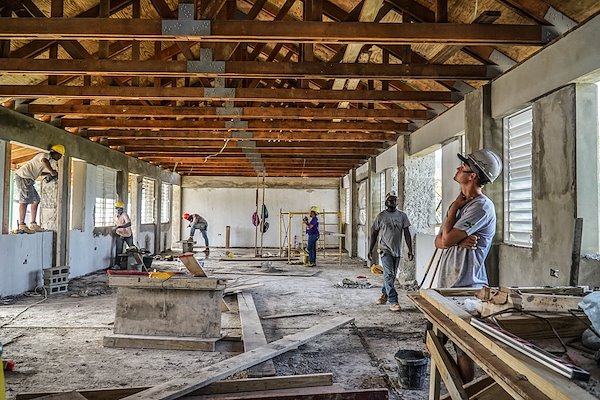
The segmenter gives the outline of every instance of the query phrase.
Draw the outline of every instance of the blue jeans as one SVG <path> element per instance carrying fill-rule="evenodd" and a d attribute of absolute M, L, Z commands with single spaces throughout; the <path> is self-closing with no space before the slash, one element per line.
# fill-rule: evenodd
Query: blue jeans
<path fill-rule="evenodd" d="M 190 233 L 190 237 L 193 238 L 195 233 L 196 229 L 200 230 L 205 242 L 205 247 L 209 247 L 209 242 L 207 234 L 207 225 L 203 224 L 193 224 L 191 227 Z"/>
<path fill-rule="evenodd" d="M 319 234 L 309 234 L 308 237 L 308 253 L 309 263 L 314 264 L 316 263 L 316 251 L 317 253 L 316 244 L 319 237 Z"/>
<path fill-rule="evenodd" d="M 381 262 L 383 267 L 384 275 L 383 287 L 382 288 L 382 293 L 388 296 L 388 300 L 390 304 L 398 303 L 398 294 L 395 288 L 395 283 L 400 257 L 395 257 L 390 254 L 384 251 L 380 256 Z"/>

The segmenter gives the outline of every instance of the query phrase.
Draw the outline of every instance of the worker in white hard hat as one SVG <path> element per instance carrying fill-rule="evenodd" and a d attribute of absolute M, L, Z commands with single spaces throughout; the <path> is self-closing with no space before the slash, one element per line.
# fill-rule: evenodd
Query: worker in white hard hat
<path fill-rule="evenodd" d="M 495 207 L 492 201 L 482 193 L 482 189 L 485 184 L 492 183 L 500 174 L 502 170 L 502 162 L 499 156 L 488 149 L 480 149 L 466 156 L 457 155 L 461 162 L 455 173 L 454 179 L 460 186 L 461 191 L 456 199 L 450 206 L 445 220 L 435 240 L 435 246 L 443 251 L 440 266 L 439 287 L 466 287 L 479 288 L 489 283 L 485 265 L 485 260 L 491 247 L 496 228 L 496 218 Z M 473 363 L 468 356 L 457 348 L 457 362 L 459 371 L 464 383 L 470 382 L 474 376 L 474 370 Z"/>
<path fill-rule="evenodd" d="M 307 266 L 315 268 L 316 264 L 317 242 L 319 238 L 320 234 L 319 229 L 318 215 L 319 211 L 318 207 L 312 206 L 310 210 L 309 217 L 303 217 L 303 222 L 306 226 L 307 239 L 308 261 Z"/>
<path fill-rule="evenodd" d="M 386 209 L 378 214 L 373 223 L 371 229 L 371 236 L 368 254 L 369 261 L 373 262 L 373 251 L 378 243 L 378 251 L 383 269 L 383 284 L 380 297 L 376 301 L 377 304 L 383 305 L 389 302 L 389 309 L 396 312 L 401 310 L 399 303 L 398 294 L 395 288 L 396 277 L 403 250 L 403 245 L 402 241 L 403 237 L 408 249 L 408 258 L 411 262 L 414 257 L 412 245 L 412 239 L 409 228 L 411 224 L 407 215 L 402 211 L 397 209 L 398 199 L 396 193 L 392 191 L 386 194 L 385 204 Z"/>
<path fill-rule="evenodd" d="M 113 230 L 116 235 L 116 244 L 115 261 L 113 269 L 127 269 L 127 256 L 122 256 L 124 249 L 124 244 L 126 243 L 128 247 L 133 246 L 133 241 L 130 216 L 124 211 L 125 203 L 119 200 L 115 204 L 115 213 Z"/>
<path fill-rule="evenodd" d="M 46 176 L 54 179 L 58 177 L 58 172 L 51 164 L 50 160 L 59 161 L 65 153 L 65 147 L 59 143 L 51 146 L 48 152 L 40 152 L 16 171 L 14 180 L 15 190 L 18 194 L 19 198 L 19 212 L 18 229 L 25 233 L 33 233 L 45 230 L 37 223 L 37 213 L 40 197 L 34 185 L 36 180 L 41 177 Z M 28 205 L 31 204 L 31 213 L 29 226 L 25 223 Z"/>

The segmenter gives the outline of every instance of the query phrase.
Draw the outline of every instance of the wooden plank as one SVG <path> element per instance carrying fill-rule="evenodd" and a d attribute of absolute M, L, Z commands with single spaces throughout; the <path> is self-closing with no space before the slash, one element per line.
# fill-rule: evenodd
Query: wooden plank
<path fill-rule="evenodd" d="M 333 374 L 329 373 L 316 374 L 285 376 L 280 376 L 264 378 L 255 378 L 232 380 L 226 380 L 214 383 L 190 393 L 187 397 L 214 394 L 227 393 L 246 392 L 296 388 L 320 386 L 328 386 L 333 384 Z M 81 394 L 88 400 L 117 400 L 150 388 L 146 386 L 142 387 L 120 388 L 110 388 L 90 390 L 81 390 L 77 392 Z M 16 395 L 16 400 L 31 400 L 45 395 L 54 394 L 56 393 L 24 393 Z"/>
<path fill-rule="evenodd" d="M 262 400 L 270 399 L 277 400 L 388 400 L 388 390 L 380 388 L 370 389 L 345 389 L 340 386 L 334 384 L 333 386 L 315 387 L 292 389 L 286 389 L 256 392 L 242 392 L 226 394 L 208 395 L 202 396 L 184 397 L 185 399 L 196 400 Z"/>
<path fill-rule="evenodd" d="M 543 393 L 530 382 L 522 377 L 513 367 L 497 357 L 491 350 L 467 334 L 452 320 L 422 297 L 416 294 L 410 294 L 409 298 L 425 315 L 425 316 L 447 336 L 473 360 L 479 365 L 482 370 L 502 386 L 514 399 L 535 400 L 550 400 L 550 398 Z"/>
<path fill-rule="evenodd" d="M 243 370 L 296 348 L 315 339 L 315 338 L 354 321 L 355 318 L 337 317 L 326 322 L 292 335 L 287 336 L 279 340 L 258 348 L 212 365 L 196 373 L 190 377 L 178 378 L 126 398 L 128 400 L 176 399 L 197 389 L 224 378 L 236 372 Z"/>
<path fill-rule="evenodd" d="M 185 254 L 178 257 L 179 259 L 194 277 L 207 277 L 206 273 L 193 254 Z"/>
<path fill-rule="evenodd" d="M 148 349 L 174 350 L 197 351 L 215 351 L 216 343 L 220 338 L 202 338 L 186 337 L 164 336 L 132 335 L 111 334 L 103 337 L 103 346 L 111 348 L 125 348 Z"/>
<path fill-rule="evenodd" d="M 353 43 L 388 44 L 441 43 L 472 45 L 542 45 L 548 43 L 552 38 L 541 26 L 533 25 L 488 24 L 426 23 L 413 24 L 393 23 L 346 22 L 333 24 L 325 22 L 305 21 L 274 21 L 212 20 L 210 33 L 184 34 L 162 34 L 162 19 L 136 20 L 105 18 L 95 18 L 92 24 L 89 18 L 47 18 L 42 25 L 33 19 L 13 18 L 3 18 L 0 27 L 0 39 L 14 39 L 129 40 L 168 41 L 243 42 L 334 43 L 332 44 Z"/>
<path fill-rule="evenodd" d="M 433 290 L 421 290 L 420 294 L 428 302 L 451 320 L 469 336 L 489 349 L 497 357 L 512 367 L 514 371 L 522 375 L 545 395 L 554 400 L 567 400 L 575 398 L 583 400 L 593 398 L 589 393 L 564 377 L 550 371 L 532 360 L 526 358 L 514 350 L 490 338 L 469 324 L 471 316 L 454 302 L 447 299 Z M 503 384 L 504 389 L 509 390 Z"/>
<path fill-rule="evenodd" d="M 445 385 L 453 400 L 468 400 L 469 397 L 464 389 L 458 370 L 454 362 L 450 360 L 449 356 L 437 337 L 431 331 L 427 331 L 426 345 Z"/>
<path fill-rule="evenodd" d="M 261 317 L 261 319 L 266 320 L 272 319 L 287 318 L 302 316 L 314 315 L 317 313 L 313 312 L 301 312 L 299 313 L 286 313 L 274 315 L 270 315 Z"/>
<path fill-rule="evenodd" d="M 470 399 L 477 400 L 491 400 L 504 399 L 509 397 L 508 393 L 498 384 L 495 383 L 485 388 L 473 395 Z"/>
<path fill-rule="evenodd" d="M 249 351 L 267 344 L 267 342 L 253 298 L 251 293 L 241 293 L 237 295 L 239 315 L 241 323 L 242 335 L 244 346 L 244 351 Z M 272 360 L 271 359 L 252 367 L 247 370 L 248 376 L 253 377 L 273 376 L 277 374 Z"/>
<path fill-rule="evenodd" d="M 494 380 L 488 376 L 482 376 L 468 383 L 463 385 L 466 393 L 471 397 L 476 394 L 494 384 L 495 384 Z M 451 398 L 448 392 L 439 398 L 439 400 L 450 400 Z"/>
<path fill-rule="evenodd" d="M 510 287 L 507 289 L 518 291 L 522 293 L 552 294 L 557 295 L 570 295 L 581 296 L 590 290 L 588 286 L 558 286 L 556 287 Z M 434 290 L 447 297 L 468 296 L 473 296 L 482 289 L 456 288 L 438 288 Z M 491 287 L 492 290 L 498 290 L 498 287 Z"/>
<path fill-rule="evenodd" d="M 68 392 L 55 394 L 45 395 L 47 396 L 38 397 L 37 400 L 86 400 L 86 398 L 82 395 L 77 392 L 71 391 L 73 392 Z"/>
<path fill-rule="evenodd" d="M 219 279 L 213 278 L 190 278 L 173 276 L 170 278 L 164 280 L 142 276 L 135 276 L 131 277 L 127 276 L 113 276 L 109 276 L 109 287 L 116 287 L 140 288 L 157 289 L 170 289 L 193 290 L 223 290 L 226 286 L 221 283 Z"/>

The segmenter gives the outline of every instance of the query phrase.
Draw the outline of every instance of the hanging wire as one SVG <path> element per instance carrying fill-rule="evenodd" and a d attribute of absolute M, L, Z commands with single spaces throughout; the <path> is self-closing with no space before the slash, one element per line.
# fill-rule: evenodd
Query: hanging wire
<path fill-rule="evenodd" d="M 220 151 L 214 154 L 206 156 L 204 160 L 205 164 L 209 158 L 217 156 L 222 153 L 225 149 L 230 140 L 231 139 L 226 139 L 226 140 L 223 146 Z"/>

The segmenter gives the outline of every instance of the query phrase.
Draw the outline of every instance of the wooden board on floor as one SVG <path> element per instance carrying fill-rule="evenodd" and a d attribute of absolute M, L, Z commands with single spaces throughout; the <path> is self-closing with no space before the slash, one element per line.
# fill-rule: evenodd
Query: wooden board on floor
<path fill-rule="evenodd" d="M 324 373 L 320 374 L 314 374 L 270 377 L 266 378 L 255 378 L 232 380 L 228 380 L 216 382 L 192 392 L 187 397 L 215 394 L 260 391 L 301 388 L 319 386 L 329 386 L 333 384 L 333 374 L 329 373 Z M 127 396 L 140 392 L 149 388 L 149 387 L 116 388 L 110 388 L 91 390 L 82 390 L 78 392 L 88 400 L 119 400 Z M 31 400 L 39 397 L 58 393 L 24 393 L 16 395 L 16 400 Z"/>
<path fill-rule="evenodd" d="M 240 320 L 241 322 L 242 336 L 244 344 L 244 351 L 249 351 L 267 344 L 265 336 L 258 313 L 256 309 L 252 294 L 248 293 L 241 293 L 237 295 Z M 254 377 L 273 376 L 277 374 L 272 360 L 267 361 L 247 369 L 248 377 Z"/>
<path fill-rule="evenodd" d="M 179 255 L 179 259 L 194 277 L 207 277 L 206 273 L 193 254 L 185 254 L 180 256 Z"/>
<path fill-rule="evenodd" d="M 211 351 L 215 351 L 216 342 L 221 338 L 204 338 L 186 337 L 164 336 L 132 335 L 120 334 L 111 334 L 103 338 L 103 343 L 104 347 L 115 348 L 159 349 L 167 350 Z"/>
<path fill-rule="evenodd" d="M 217 260 L 220 261 L 227 261 L 231 262 L 234 261 L 288 261 L 288 257 L 234 257 L 232 258 L 221 258 Z M 298 258 L 293 258 L 290 260 L 298 260 Z"/>
<path fill-rule="evenodd" d="M 265 272 L 261 272 L 257 270 L 221 270 L 217 271 L 212 271 L 212 275 L 226 274 L 227 275 L 253 275 L 276 276 L 283 276 L 306 277 L 311 277 L 319 273 L 319 271 L 310 270 L 308 271 L 293 271 L 271 272 L 273 273 Z"/>
<path fill-rule="evenodd" d="M 128 400 L 165 400 L 176 399 L 197 389 L 253 366 L 287 352 L 313 340 L 318 337 L 354 321 L 354 318 L 340 316 L 305 330 L 247 352 L 214 364 L 199 371 L 190 376 L 172 380 L 126 398 Z"/>
<path fill-rule="evenodd" d="M 265 400 L 269 399 L 276 400 L 388 400 L 388 389 L 379 388 L 371 389 L 345 389 L 340 386 L 334 384 L 333 386 L 313 387 L 294 389 L 287 389 L 253 392 L 242 392 L 222 394 L 198 396 L 182 397 L 182 399 L 197 400 Z"/>
<path fill-rule="evenodd" d="M 38 397 L 37 400 L 86 400 L 86 398 L 82 395 L 77 392 L 72 391 L 72 392 L 59 393 L 55 394 L 46 395 L 41 397 Z"/>

